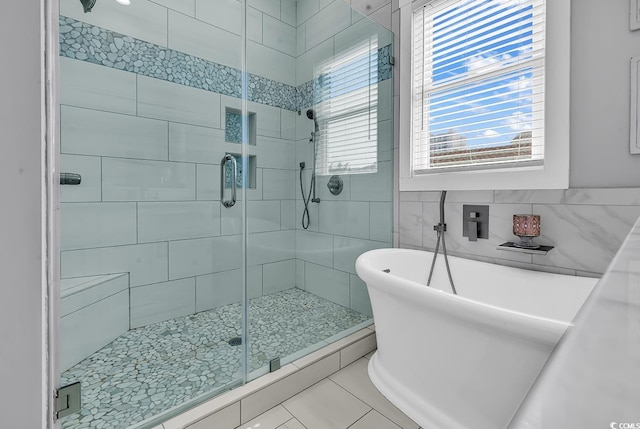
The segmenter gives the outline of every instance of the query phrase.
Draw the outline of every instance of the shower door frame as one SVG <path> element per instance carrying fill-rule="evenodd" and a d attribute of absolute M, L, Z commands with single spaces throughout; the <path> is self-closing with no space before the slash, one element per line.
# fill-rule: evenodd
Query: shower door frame
<path fill-rule="evenodd" d="M 43 222 L 46 229 L 43 239 L 44 275 L 46 275 L 46 290 L 48 299 L 42 306 L 46 309 L 44 333 L 46 339 L 43 358 L 43 384 L 46 388 L 46 392 L 42 392 L 43 400 L 43 429 L 61 429 L 61 421 L 55 417 L 56 412 L 57 392 L 61 387 L 61 372 L 59 362 L 60 326 L 60 291 L 61 233 L 60 212 L 61 202 L 59 177 L 60 165 L 60 134 L 61 130 L 60 95 L 59 18 L 60 13 L 59 0 L 40 0 L 41 8 L 42 34 L 44 53 L 43 64 L 44 72 L 42 117 L 46 130 L 42 162 L 44 167 L 46 184 L 43 199 Z M 245 384 L 249 381 L 248 352 L 247 248 L 248 242 L 247 217 L 247 191 L 243 189 L 238 192 L 241 196 L 241 259 L 240 263 L 241 285 L 233 285 L 241 288 L 241 311 L 242 347 L 240 367 L 241 377 L 225 385 L 156 415 L 131 427 L 156 425 L 174 416 L 182 413 L 217 396 L 223 391 Z M 247 0 L 241 0 L 241 86 L 242 90 L 241 101 L 242 132 L 241 159 L 247 160 L 249 135 L 247 48 L 246 24 Z"/>

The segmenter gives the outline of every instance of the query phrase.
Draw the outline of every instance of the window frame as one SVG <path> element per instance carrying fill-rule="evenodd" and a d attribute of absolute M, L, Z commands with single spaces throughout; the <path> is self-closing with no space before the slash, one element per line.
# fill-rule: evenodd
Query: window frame
<path fill-rule="evenodd" d="M 570 0 L 546 0 L 545 33 L 545 98 L 544 113 L 545 117 L 544 164 L 540 166 L 521 166 L 455 171 L 435 171 L 424 174 L 417 175 L 412 172 L 413 135 L 411 122 L 413 105 L 412 100 L 412 19 L 413 11 L 429 3 L 437 5 L 450 0 L 400 0 L 400 100 L 399 133 L 399 191 L 466 190 L 535 189 L 569 189 L 570 103 Z"/>

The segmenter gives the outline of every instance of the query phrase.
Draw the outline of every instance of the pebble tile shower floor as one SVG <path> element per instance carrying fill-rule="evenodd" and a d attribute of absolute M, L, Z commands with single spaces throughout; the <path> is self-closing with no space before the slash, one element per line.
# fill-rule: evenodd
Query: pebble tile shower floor
<path fill-rule="evenodd" d="M 231 346 L 227 341 L 241 334 L 241 304 L 232 304 L 220 308 L 158 323 L 129 331 L 61 375 L 63 385 L 78 381 L 82 382 L 82 411 L 62 420 L 62 429 L 119 429 L 128 427 L 240 378 L 240 363 L 242 348 Z M 274 357 L 283 357 L 318 343 L 371 318 L 295 288 L 249 300 L 249 369 L 253 370 L 265 366 Z"/>

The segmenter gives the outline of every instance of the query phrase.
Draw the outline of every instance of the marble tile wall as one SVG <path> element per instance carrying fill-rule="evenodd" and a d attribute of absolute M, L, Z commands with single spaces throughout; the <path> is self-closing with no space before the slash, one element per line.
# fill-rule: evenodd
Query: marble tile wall
<path fill-rule="evenodd" d="M 640 188 L 580 189 L 565 190 L 507 191 L 452 191 L 448 193 L 445 206 L 447 227 L 447 248 L 451 254 L 501 264 L 573 275 L 600 276 L 604 272 L 640 214 Z M 399 204 L 399 247 L 434 249 L 436 236 L 432 227 L 438 222 L 439 192 L 401 192 Z M 517 239 L 512 233 L 512 215 L 521 213 L 541 215 L 541 236 L 535 240 L 541 244 L 556 246 L 546 256 L 522 254 L 496 250 L 496 246 L 506 241 L 513 241 Z M 462 204 L 475 204 L 488 205 L 490 212 L 490 228 L 489 239 L 472 242 L 462 236 Z"/>

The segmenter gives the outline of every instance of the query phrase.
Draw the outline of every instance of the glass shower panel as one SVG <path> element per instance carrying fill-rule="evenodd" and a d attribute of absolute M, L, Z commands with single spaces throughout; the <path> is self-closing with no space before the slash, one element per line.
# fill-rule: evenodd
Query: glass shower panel
<path fill-rule="evenodd" d="M 262 42 L 248 58 L 248 72 L 258 91 L 249 91 L 249 110 L 257 116 L 256 146 L 248 146 L 250 153 L 256 153 L 257 188 L 249 193 L 247 201 L 248 348 L 248 378 L 252 379 L 269 371 L 271 361 L 279 359 L 282 366 L 372 323 L 372 315 L 366 286 L 355 273 L 355 259 L 366 250 L 392 246 L 392 148 L 393 90 L 391 62 L 393 36 L 390 31 L 354 11 L 341 0 L 334 1 L 319 9 L 314 1 L 300 0 L 289 11 L 282 8 L 279 21 L 274 21 L 272 28 L 296 27 L 299 31 L 290 33 L 291 41 L 284 38 L 274 41 L 264 32 Z M 286 20 L 289 16 L 298 17 L 293 23 Z"/>
<path fill-rule="evenodd" d="M 252 122 L 251 116 L 243 115 L 240 101 L 243 40 L 240 2 L 227 2 L 224 8 L 209 0 L 194 2 L 133 0 L 128 7 L 113 0 L 60 0 L 61 172 L 73 174 L 61 189 L 61 311 L 59 352 L 62 385 L 82 382 L 82 410 L 62 419 L 62 429 L 93 427 L 106 428 L 149 427 L 191 405 L 244 382 L 242 343 L 243 264 L 242 259 L 243 233 L 242 208 L 245 192 L 238 191 L 235 204 L 231 204 L 231 187 L 255 189 L 255 159 L 243 157 L 242 119 Z M 229 153 L 241 168 L 232 170 L 233 160 L 221 161 Z"/>

